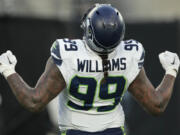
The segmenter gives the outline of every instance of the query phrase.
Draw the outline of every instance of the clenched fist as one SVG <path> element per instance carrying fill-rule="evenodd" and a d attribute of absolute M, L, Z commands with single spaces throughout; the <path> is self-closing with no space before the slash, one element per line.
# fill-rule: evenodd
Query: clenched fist
<path fill-rule="evenodd" d="M 12 74 L 15 73 L 15 68 L 17 61 L 16 57 L 12 54 L 12 52 L 8 50 L 7 52 L 2 54 L 1 56 L 0 54 L 0 73 L 6 78 Z"/>
<path fill-rule="evenodd" d="M 166 74 L 169 74 L 175 77 L 176 77 L 177 74 L 179 69 L 180 63 L 180 61 L 178 55 L 176 53 L 168 52 L 170 51 L 166 51 L 159 54 L 159 59 L 162 65 L 162 66 L 166 72 Z"/>

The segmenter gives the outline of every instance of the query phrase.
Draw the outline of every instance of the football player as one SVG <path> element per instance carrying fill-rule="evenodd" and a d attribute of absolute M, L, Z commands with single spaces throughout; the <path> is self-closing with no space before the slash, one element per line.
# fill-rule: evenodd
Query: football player
<path fill-rule="evenodd" d="M 125 25 L 122 17 L 119 11 L 110 5 L 106 4 L 96 4 L 86 12 L 82 20 L 82 27 L 84 31 L 84 35 L 83 39 L 69 40 L 71 39 L 57 39 L 53 44 L 51 48 L 51 55 L 47 62 L 45 70 L 34 88 L 25 83 L 19 74 L 14 70 L 17 62 L 16 58 L 10 50 L 0 56 L 0 72 L 7 80 L 14 94 L 21 104 L 29 110 L 35 112 L 42 110 L 50 101 L 58 95 L 59 97 L 59 126 L 61 131 L 61 135 L 124 135 L 124 113 L 120 101 L 124 93 L 127 89 L 143 107 L 146 110 L 153 115 L 159 115 L 164 111 L 170 99 L 172 93 L 175 80 L 179 67 L 179 59 L 177 54 L 168 51 L 162 52 L 159 56 L 160 61 L 165 71 L 164 77 L 157 88 L 153 86 L 146 75 L 145 70 L 143 67 L 145 52 L 141 43 L 134 40 L 123 41 L 125 30 Z"/>

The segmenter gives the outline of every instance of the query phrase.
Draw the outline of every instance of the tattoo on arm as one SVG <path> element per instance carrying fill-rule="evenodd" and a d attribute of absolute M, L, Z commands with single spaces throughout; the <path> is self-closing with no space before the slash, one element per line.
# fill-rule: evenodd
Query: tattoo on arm
<path fill-rule="evenodd" d="M 14 94 L 20 103 L 29 110 L 34 112 L 35 111 L 39 111 L 43 109 L 47 103 L 48 103 L 62 91 L 66 86 L 64 79 L 57 67 L 53 62 L 51 56 L 47 62 L 46 68 L 44 72 L 41 76 L 35 87 L 36 88 L 32 88 L 27 85 L 20 76 L 16 73 L 8 77 L 7 80 Z"/>
<path fill-rule="evenodd" d="M 159 86 L 155 89 L 154 87 L 149 80 L 146 75 L 144 69 L 142 69 L 137 77 L 130 86 L 129 89 L 130 92 L 135 98 L 145 109 L 146 110 L 152 114 L 155 115 L 161 114 L 165 109 L 171 97 L 173 89 L 175 79 L 173 76 L 169 75 L 165 75 L 162 81 Z"/>

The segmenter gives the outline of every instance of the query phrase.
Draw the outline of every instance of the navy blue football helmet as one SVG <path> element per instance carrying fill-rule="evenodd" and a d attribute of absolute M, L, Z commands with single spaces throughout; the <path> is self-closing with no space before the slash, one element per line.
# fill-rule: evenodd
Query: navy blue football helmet
<path fill-rule="evenodd" d="M 83 17 L 81 27 L 83 28 L 84 32 L 84 38 L 86 41 L 88 46 L 94 51 L 100 54 L 106 54 L 112 52 L 119 44 L 123 39 L 124 38 L 125 30 L 125 24 L 123 19 L 120 13 L 117 9 L 113 7 L 109 4 L 96 4 L 88 10 Z"/>

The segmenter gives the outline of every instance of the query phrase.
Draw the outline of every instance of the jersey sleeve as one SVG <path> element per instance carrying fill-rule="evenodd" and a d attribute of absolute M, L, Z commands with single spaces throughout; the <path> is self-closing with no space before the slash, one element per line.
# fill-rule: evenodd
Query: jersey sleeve
<path fill-rule="evenodd" d="M 138 68 L 141 69 L 143 67 L 144 63 L 145 55 L 145 51 L 142 44 L 140 43 L 136 44 L 138 45 L 138 51 L 135 53 L 137 53 L 135 59 L 135 61 L 137 61 Z"/>
<path fill-rule="evenodd" d="M 54 63 L 58 68 L 64 78 L 64 80 L 65 80 L 67 84 L 69 80 L 70 77 L 71 79 L 71 74 L 73 74 L 74 70 L 76 67 L 75 62 L 76 64 L 76 59 L 75 57 L 77 53 L 76 54 L 77 50 L 77 47 L 76 40 L 64 39 L 57 39 L 53 44 L 50 50 L 50 53 Z"/>
<path fill-rule="evenodd" d="M 66 83 L 67 83 L 67 78 L 68 74 L 67 71 L 69 70 L 67 64 L 67 60 L 64 55 L 65 53 L 63 49 L 64 48 L 63 43 L 61 39 L 57 39 L 53 44 L 50 50 L 50 53 L 54 63 L 57 67 L 61 73 Z M 66 60 L 66 61 L 64 60 L 65 58 Z"/>
<path fill-rule="evenodd" d="M 128 45 L 127 43 L 125 46 L 125 50 L 128 51 L 129 51 L 131 57 L 131 61 L 129 70 L 128 71 L 129 81 L 130 85 L 135 79 L 138 75 L 142 68 L 144 64 L 145 55 L 145 51 L 142 44 L 139 42 L 134 40 L 130 40 Z"/>
<path fill-rule="evenodd" d="M 51 55 L 54 62 L 57 66 L 61 66 L 62 64 L 62 60 L 60 52 L 60 46 L 58 41 L 56 40 L 53 44 L 50 50 Z"/>

